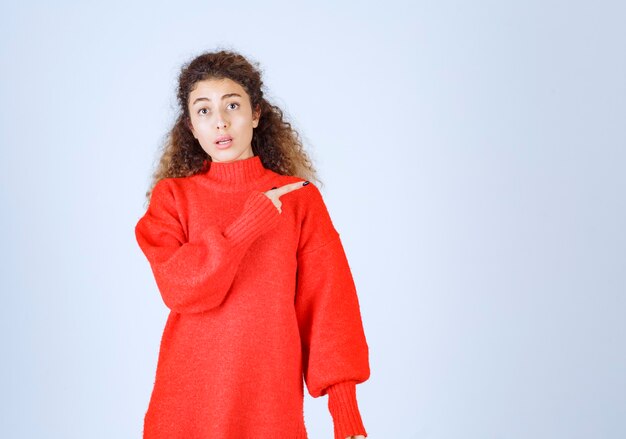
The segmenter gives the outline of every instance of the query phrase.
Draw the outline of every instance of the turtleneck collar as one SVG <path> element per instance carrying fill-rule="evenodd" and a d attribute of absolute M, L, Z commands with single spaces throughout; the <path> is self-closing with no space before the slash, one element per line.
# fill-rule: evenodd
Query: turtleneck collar
<path fill-rule="evenodd" d="M 204 180 L 225 189 L 235 190 L 248 188 L 271 174 L 271 171 L 264 167 L 259 156 L 255 155 L 245 159 L 241 159 L 230 162 L 216 162 L 205 159 L 204 164 L 205 168 L 209 168 L 203 175 Z"/>

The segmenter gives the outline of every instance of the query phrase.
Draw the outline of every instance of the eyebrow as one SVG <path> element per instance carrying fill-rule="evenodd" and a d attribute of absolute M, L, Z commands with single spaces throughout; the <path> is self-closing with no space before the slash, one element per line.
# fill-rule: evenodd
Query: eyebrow
<path fill-rule="evenodd" d="M 223 95 L 221 99 L 223 100 L 227 98 L 237 96 L 235 97 L 240 97 L 242 96 L 237 93 L 230 93 Z M 194 105 L 199 101 L 211 101 L 211 99 L 205 97 L 202 97 L 195 99 L 192 105 Z"/>

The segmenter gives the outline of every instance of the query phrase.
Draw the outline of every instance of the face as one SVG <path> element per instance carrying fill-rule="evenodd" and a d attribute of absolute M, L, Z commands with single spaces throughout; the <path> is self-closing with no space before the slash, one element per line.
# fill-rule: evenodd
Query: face
<path fill-rule="evenodd" d="M 205 152 L 216 162 L 227 162 L 249 158 L 253 156 L 251 142 L 254 128 L 258 127 L 260 112 L 259 108 L 253 112 L 249 97 L 241 85 L 231 79 L 225 78 L 223 79 L 211 79 L 197 82 L 188 99 L 188 106 L 190 117 L 189 128 Z M 227 141 L 219 143 L 222 139 Z"/>

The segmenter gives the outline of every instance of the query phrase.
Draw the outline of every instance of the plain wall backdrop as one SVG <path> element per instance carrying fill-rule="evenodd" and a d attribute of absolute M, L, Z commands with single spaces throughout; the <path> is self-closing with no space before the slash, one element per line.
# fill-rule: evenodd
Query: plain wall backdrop
<path fill-rule="evenodd" d="M 0 435 L 7 438 L 139 438 L 154 378 L 159 344 L 167 313 L 146 260 L 135 241 L 134 226 L 144 211 L 144 197 L 162 140 L 174 119 L 176 78 L 181 65 L 203 51 L 224 48 L 237 50 L 262 66 L 268 99 L 281 107 L 302 136 L 324 183 L 322 193 L 345 247 L 358 290 L 371 361 L 372 378 L 356 388 L 359 404 L 369 438 L 489 439 L 626 438 L 626 40 L 626 7 L 622 1 L 488 1 L 280 2 L 258 2 L 62 2 L 3 2 L 0 8 L 0 127 L 1 333 L 2 337 Z M 305 395 L 305 418 L 311 439 L 332 438 L 332 423 L 324 398 Z"/>

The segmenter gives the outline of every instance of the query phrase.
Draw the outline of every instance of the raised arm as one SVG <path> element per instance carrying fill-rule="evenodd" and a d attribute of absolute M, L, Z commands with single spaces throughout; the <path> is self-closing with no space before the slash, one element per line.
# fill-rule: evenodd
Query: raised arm
<path fill-rule="evenodd" d="M 240 213 L 229 225 L 222 229 L 215 226 L 209 226 L 202 232 L 197 240 L 187 241 L 183 228 L 180 222 L 174 193 L 167 180 L 160 180 L 154 187 L 148 209 L 135 226 L 136 240 L 149 262 L 165 305 L 173 311 L 180 313 L 195 313 L 209 310 L 220 305 L 223 301 L 232 283 L 241 261 L 250 245 L 261 235 L 277 223 L 280 213 L 270 198 L 260 191 L 252 191 L 246 200 Z"/>

